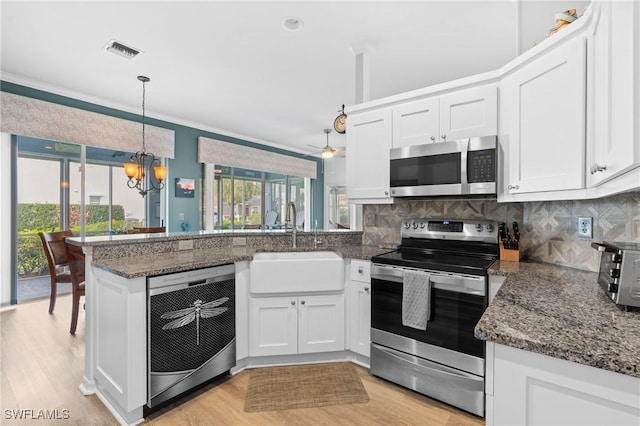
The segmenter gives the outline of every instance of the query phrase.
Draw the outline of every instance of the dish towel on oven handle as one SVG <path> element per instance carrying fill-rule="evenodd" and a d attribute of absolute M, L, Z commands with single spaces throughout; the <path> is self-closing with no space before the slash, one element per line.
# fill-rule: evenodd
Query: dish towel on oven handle
<path fill-rule="evenodd" d="M 402 325 L 422 330 L 426 330 L 428 321 L 430 317 L 430 309 L 431 305 L 430 300 L 431 287 L 430 280 L 430 274 L 422 271 L 418 271 L 404 270 L 403 275 L 402 315 Z"/>

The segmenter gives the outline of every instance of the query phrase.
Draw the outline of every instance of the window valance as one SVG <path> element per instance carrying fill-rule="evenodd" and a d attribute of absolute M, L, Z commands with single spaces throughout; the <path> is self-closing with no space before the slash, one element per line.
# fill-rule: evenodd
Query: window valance
<path fill-rule="evenodd" d="M 272 152 L 204 137 L 198 137 L 198 161 L 204 163 L 235 167 L 279 174 L 317 179 L 317 162 Z"/>
<path fill-rule="evenodd" d="M 133 152 L 140 150 L 142 143 L 142 123 L 109 116 L 80 109 L 22 96 L 5 92 L 0 92 L 0 96 L 2 123 L 0 128 L 2 132 L 56 141 L 68 142 L 104 148 Z M 168 129 L 147 125 L 145 129 L 145 142 L 147 150 L 159 157 L 174 158 L 175 132 Z"/>

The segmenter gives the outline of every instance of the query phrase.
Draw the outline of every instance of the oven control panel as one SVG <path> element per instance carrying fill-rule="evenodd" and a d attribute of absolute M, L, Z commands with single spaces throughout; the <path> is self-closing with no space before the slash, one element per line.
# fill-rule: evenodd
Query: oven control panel
<path fill-rule="evenodd" d="M 482 241 L 494 243 L 497 242 L 498 234 L 498 223 L 494 221 L 476 219 L 466 220 L 451 220 L 439 218 L 415 218 L 411 219 L 404 219 L 402 223 L 401 232 L 402 238 L 423 238 L 440 239 L 463 240 Z"/>

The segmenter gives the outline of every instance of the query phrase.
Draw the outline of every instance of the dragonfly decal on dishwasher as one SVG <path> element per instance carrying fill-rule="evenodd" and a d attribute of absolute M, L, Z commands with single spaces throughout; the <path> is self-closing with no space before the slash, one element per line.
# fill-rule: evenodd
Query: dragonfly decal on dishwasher
<path fill-rule="evenodd" d="M 228 310 L 228 307 L 217 307 L 228 301 L 230 297 L 224 297 L 205 303 L 198 299 L 194 301 L 191 307 L 173 311 L 166 312 L 159 317 L 165 319 L 175 319 L 161 327 L 164 330 L 176 329 L 187 325 L 196 320 L 197 344 L 199 346 L 200 330 L 200 318 L 210 318 L 219 315 Z"/>

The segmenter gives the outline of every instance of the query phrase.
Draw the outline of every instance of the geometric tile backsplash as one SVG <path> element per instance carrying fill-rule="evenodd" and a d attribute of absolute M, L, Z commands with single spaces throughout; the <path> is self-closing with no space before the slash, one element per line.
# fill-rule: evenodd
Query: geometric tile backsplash
<path fill-rule="evenodd" d="M 636 191 L 604 198 L 590 200 L 530 202 L 518 203 L 498 203 L 494 200 L 422 200 L 398 199 L 392 205 L 365 205 L 363 211 L 363 244 L 392 248 L 400 244 L 400 228 L 402 219 L 431 217 L 457 219 L 483 218 L 510 223 L 517 221 L 520 225 L 523 255 L 527 259 L 567 266 L 593 271 L 597 271 L 599 266 L 599 255 L 590 245 L 593 241 L 613 241 L 640 242 L 640 192 Z M 577 233 L 577 217 L 593 217 L 593 238 L 578 238 Z"/>

